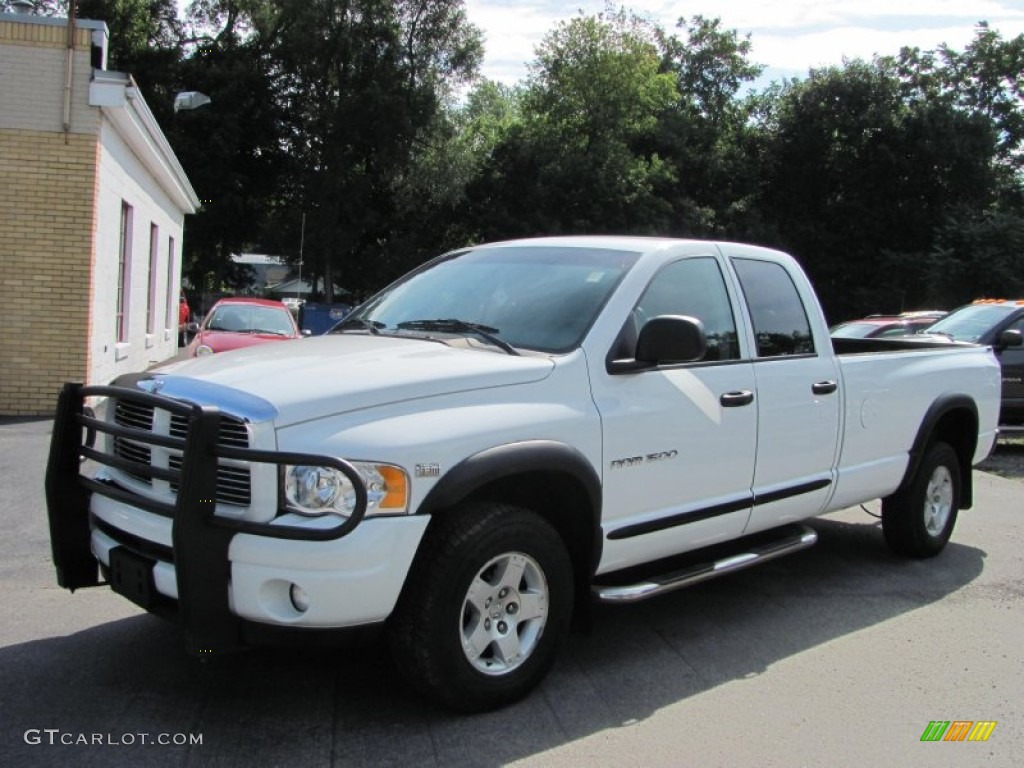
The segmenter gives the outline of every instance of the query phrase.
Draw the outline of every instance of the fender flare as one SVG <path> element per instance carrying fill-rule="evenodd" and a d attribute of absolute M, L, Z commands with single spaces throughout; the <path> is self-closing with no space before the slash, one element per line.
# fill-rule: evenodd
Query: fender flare
<path fill-rule="evenodd" d="M 937 425 L 948 414 L 956 410 L 967 411 L 973 420 L 974 428 L 970 450 L 965 454 L 965 444 L 952 444 L 960 459 L 961 469 L 961 491 L 960 508 L 969 509 L 973 503 L 973 481 L 971 472 L 973 453 L 973 446 L 977 444 L 978 413 L 976 404 L 972 398 L 963 394 L 950 394 L 941 396 L 933 402 L 924 415 L 908 455 L 909 459 L 908 465 L 899 487 L 895 493 L 901 493 L 910 485 L 920 466 L 926 450 L 934 438 Z"/>
<path fill-rule="evenodd" d="M 450 469 L 427 494 L 417 509 L 416 514 L 430 515 L 444 508 L 451 507 L 492 482 L 516 475 L 533 472 L 558 473 L 570 476 L 585 489 L 591 512 L 590 524 L 592 532 L 590 569 L 596 568 L 601 552 L 602 485 L 596 470 L 582 452 L 570 445 L 553 440 L 529 440 L 492 447 L 466 457 Z"/>

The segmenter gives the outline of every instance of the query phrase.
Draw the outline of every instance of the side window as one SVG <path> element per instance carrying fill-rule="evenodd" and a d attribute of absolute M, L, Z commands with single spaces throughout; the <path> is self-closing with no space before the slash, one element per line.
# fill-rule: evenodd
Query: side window
<path fill-rule="evenodd" d="M 771 262 L 737 258 L 733 262 L 747 301 L 755 333 L 758 358 L 811 354 L 815 352 L 810 326 L 803 303 L 789 274 L 781 265 Z"/>
<path fill-rule="evenodd" d="M 644 322 L 660 315 L 686 315 L 699 319 L 704 325 L 707 341 L 707 350 L 704 360 L 709 361 L 739 359 L 739 351 L 736 329 L 730 301 L 719 265 L 713 258 L 702 257 L 681 260 L 667 265 L 654 276 L 634 310 L 638 331 Z"/>

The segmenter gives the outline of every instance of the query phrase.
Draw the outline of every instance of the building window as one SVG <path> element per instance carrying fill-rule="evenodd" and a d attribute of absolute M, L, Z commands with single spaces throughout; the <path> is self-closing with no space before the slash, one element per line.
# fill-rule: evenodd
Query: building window
<path fill-rule="evenodd" d="M 148 284 L 146 326 L 146 334 L 153 334 L 155 330 L 157 295 L 157 274 L 159 229 L 155 223 L 151 223 L 148 271 Z"/>
<path fill-rule="evenodd" d="M 168 243 L 167 264 L 166 297 L 167 304 L 166 311 L 166 321 L 165 328 L 170 329 L 177 328 L 178 322 L 178 292 L 174 282 L 175 278 L 176 266 L 175 241 L 173 237 L 168 237 Z"/>
<path fill-rule="evenodd" d="M 126 344 L 129 334 L 130 283 L 131 261 L 133 208 L 127 202 L 122 202 L 120 228 L 116 314 L 117 342 Z"/>

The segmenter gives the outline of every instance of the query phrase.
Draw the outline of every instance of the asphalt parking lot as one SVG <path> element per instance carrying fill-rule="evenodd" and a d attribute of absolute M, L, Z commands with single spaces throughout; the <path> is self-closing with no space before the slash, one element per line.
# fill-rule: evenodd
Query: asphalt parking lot
<path fill-rule="evenodd" d="M 186 655 L 177 628 L 147 615 L 103 588 L 69 594 L 56 586 L 51 567 L 42 490 L 49 421 L 0 421 L 0 483 L 4 534 L 0 544 L 0 766 L 235 766 L 623 766 L 1021 766 L 1024 757 L 1024 480 L 978 472 L 975 509 L 962 514 L 951 544 L 937 560 L 917 562 L 900 561 L 886 553 L 877 521 L 857 508 L 814 522 L 821 541 L 811 549 L 733 576 L 630 607 L 598 607 L 592 634 L 572 636 L 552 675 L 532 697 L 503 711 L 468 717 L 435 710 L 407 692 L 382 649 L 297 651 L 257 650 L 202 664 Z M 921 742 L 930 721 L 994 721 L 996 725 L 985 742 Z"/>

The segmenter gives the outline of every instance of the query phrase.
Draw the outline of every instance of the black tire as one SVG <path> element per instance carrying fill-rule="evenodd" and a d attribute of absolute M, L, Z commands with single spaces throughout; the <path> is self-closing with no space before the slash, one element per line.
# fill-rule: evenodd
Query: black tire
<path fill-rule="evenodd" d="M 885 541 L 894 553 L 913 558 L 933 557 L 944 549 L 953 531 L 959 510 L 961 481 L 959 460 L 956 453 L 948 443 L 936 442 L 928 448 L 909 485 L 902 491 L 884 500 L 882 506 L 882 522 Z"/>
<path fill-rule="evenodd" d="M 484 711 L 509 704 L 530 692 L 548 672 L 569 629 L 574 592 L 572 567 L 563 542 L 553 527 L 539 516 L 517 506 L 495 503 L 474 503 L 455 508 L 432 521 L 409 574 L 389 626 L 389 641 L 396 666 L 417 690 L 446 706 L 464 712 Z"/>

